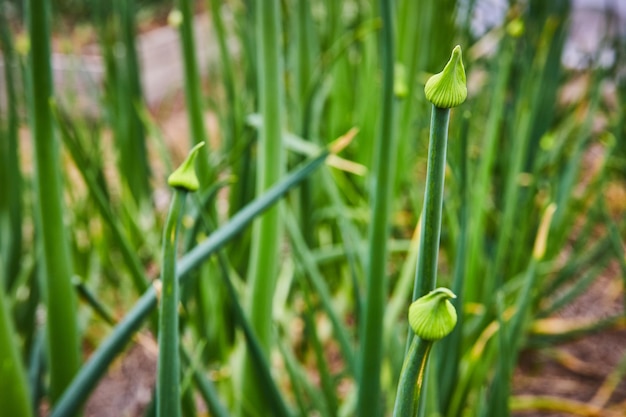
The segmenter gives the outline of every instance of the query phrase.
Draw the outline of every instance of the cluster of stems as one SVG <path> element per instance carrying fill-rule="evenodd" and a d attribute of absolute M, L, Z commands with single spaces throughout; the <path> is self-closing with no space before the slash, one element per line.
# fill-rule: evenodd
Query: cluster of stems
<path fill-rule="evenodd" d="M 460 47 L 456 46 L 449 61 L 443 70 L 429 79 L 425 87 L 426 97 L 432 104 L 426 185 L 422 215 L 422 224 L 420 238 L 420 248 L 416 272 L 413 297 L 414 301 L 409 312 L 409 321 L 411 325 L 407 340 L 407 349 L 398 387 L 394 413 L 395 417 L 419 415 L 425 408 L 419 404 L 433 342 L 440 339 L 453 331 L 457 319 L 455 310 L 448 300 L 456 296 L 448 289 L 435 289 L 437 277 L 437 269 L 441 227 L 448 132 L 450 109 L 462 103 L 467 95 L 465 72 L 463 66 Z"/>

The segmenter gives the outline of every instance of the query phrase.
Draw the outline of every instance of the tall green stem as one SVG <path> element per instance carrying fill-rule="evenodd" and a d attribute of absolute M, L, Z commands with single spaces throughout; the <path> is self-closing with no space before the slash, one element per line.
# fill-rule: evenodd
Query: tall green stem
<path fill-rule="evenodd" d="M 176 277 L 176 252 L 178 237 L 178 231 L 184 209 L 187 191 L 175 188 L 163 235 L 163 258 L 162 285 L 159 322 L 159 330 L 158 341 L 159 345 L 157 399 L 157 417 L 177 417 L 181 416 L 180 399 L 180 371 L 178 310 L 179 296 L 179 283 Z"/>
<path fill-rule="evenodd" d="M 424 89 L 426 97 L 432 104 L 427 173 L 420 237 L 420 245 L 413 297 L 415 301 L 411 306 L 409 312 L 410 327 L 407 339 L 407 354 L 398 389 L 395 412 L 404 413 L 394 415 L 424 415 L 425 408 L 420 402 L 423 380 L 431 347 L 417 349 L 428 340 L 438 340 L 454 329 L 457 319 L 454 307 L 448 301 L 444 301 L 445 308 L 436 310 L 436 315 L 426 314 L 432 306 L 428 300 L 432 298 L 442 299 L 455 297 L 453 293 L 446 289 L 433 290 L 436 286 L 438 257 L 441 229 L 441 224 L 450 108 L 460 105 L 467 97 L 466 81 L 460 46 L 455 46 L 449 61 L 441 72 L 431 77 L 427 82 Z M 415 394 L 410 389 L 415 385 L 416 369 L 420 369 Z M 434 330 L 445 328 L 446 331 L 439 334 L 431 334 Z M 441 319 L 440 326 L 433 320 L 437 318 Z"/>
<path fill-rule="evenodd" d="M 49 15 L 50 2 L 45 0 L 30 0 L 28 6 L 28 20 L 31 48 L 31 59 L 29 69 L 29 75 L 32 94 L 31 107 L 31 117 L 36 166 L 37 194 L 37 202 L 36 206 L 43 256 L 44 271 L 46 275 L 47 332 L 50 375 L 50 398 L 53 404 L 71 381 L 79 366 L 79 339 L 76 316 L 76 297 L 71 283 L 72 271 L 71 256 L 67 231 L 63 221 L 63 203 L 61 174 L 62 170 L 59 158 L 59 144 L 54 134 L 53 119 L 50 106 L 52 95 L 52 84 L 50 46 Z"/>
<path fill-rule="evenodd" d="M 117 88 L 116 97 L 118 139 L 121 167 L 121 171 L 132 195 L 137 203 L 149 202 L 151 195 L 149 180 L 150 176 L 150 170 L 147 153 L 144 127 L 138 113 L 136 105 L 142 100 L 142 91 L 140 79 L 140 68 L 136 45 L 135 0 L 117 0 L 115 6 L 119 15 L 119 27 L 123 54 L 117 54 L 117 80 L 115 84 Z"/>
<path fill-rule="evenodd" d="M 433 106 L 431 119 L 426 186 L 422 213 L 423 223 L 420 236 L 420 245 L 413 297 L 414 300 L 426 294 L 435 288 L 436 282 L 439 245 L 440 239 L 446 157 L 450 109 Z"/>
<path fill-rule="evenodd" d="M 4 137 L 0 146 L 0 156 L 3 166 L 0 170 L 0 177 L 5 191 L 0 198 L 0 243 L 2 250 L 0 261 L 5 263 L 0 268 L 5 268 L 5 282 L 0 281 L 0 285 L 4 284 L 6 289 L 11 288 L 16 279 L 20 268 L 22 244 L 22 177 L 19 165 L 19 143 L 18 136 L 19 122 L 16 77 L 15 71 L 16 65 L 16 56 L 10 31 L 8 21 L 5 15 L 6 7 L 6 2 L 0 2 L 0 7 L 4 7 L 5 11 L 0 11 L 0 48 L 2 52 L 4 63 L 4 77 L 6 89 L 7 121 L 7 130 L 0 132 Z"/>
<path fill-rule="evenodd" d="M 281 141 L 282 117 L 282 90 L 280 82 L 282 71 L 279 35 L 280 21 L 279 3 L 275 0 L 262 0 L 257 3 L 257 35 L 261 78 L 260 87 L 261 110 L 263 117 L 263 125 L 260 131 L 257 176 L 257 194 L 261 194 L 279 180 L 284 170 L 283 167 L 285 158 Z M 275 207 L 267 211 L 255 225 L 252 247 L 250 275 L 252 288 L 251 309 L 251 320 L 263 347 L 268 350 L 270 345 L 272 297 L 273 297 L 276 275 L 278 271 L 277 258 L 280 235 L 279 209 Z"/>
<path fill-rule="evenodd" d="M 180 387 L 179 325 L 178 315 L 179 291 L 179 282 L 176 272 L 176 265 L 178 234 L 184 209 L 187 193 L 199 189 L 199 182 L 195 172 L 195 161 L 199 150 L 205 145 L 201 142 L 192 149 L 184 162 L 168 178 L 168 184 L 175 189 L 165 225 L 163 236 L 162 257 L 162 271 L 161 276 L 162 282 L 158 341 L 159 345 L 157 395 L 157 417 L 177 417 L 181 416 Z"/>
<path fill-rule="evenodd" d="M 198 70 L 195 45 L 193 33 L 193 14 L 191 0 L 178 0 L 177 2 L 183 18 L 183 20 L 179 28 L 181 37 L 185 78 L 185 96 L 190 127 L 192 146 L 204 141 L 208 146 L 207 134 L 204 123 L 202 99 L 202 85 Z M 200 182 L 204 188 L 211 182 L 208 155 L 208 147 L 199 150 L 198 170 Z"/>
<path fill-rule="evenodd" d="M 383 78 L 379 127 L 375 153 L 374 172 L 376 179 L 372 195 L 372 215 L 369 236 L 369 254 L 370 264 L 367 270 L 365 299 L 361 334 L 362 338 L 361 351 L 358 365 L 359 387 L 357 403 L 357 415 L 362 416 L 378 415 L 381 411 L 380 396 L 380 375 L 383 345 L 382 337 L 383 333 L 382 328 L 387 289 L 386 271 L 389 210 L 392 198 L 395 151 L 393 125 L 394 102 L 393 97 L 394 75 L 394 31 L 392 16 L 392 1 L 380 0 L 379 4 L 382 21 L 380 44 L 380 55 Z"/>
<path fill-rule="evenodd" d="M 235 79 L 235 75 L 233 67 L 233 58 L 228 48 L 227 42 L 228 36 L 221 13 L 221 8 L 224 3 L 220 0 L 209 0 L 209 5 L 211 13 L 211 17 L 219 49 L 220 63 L 224 81 L 224 86 L 226 91 L 227 107 L 226 113 L 229 125 L 224 142 L 224 149 L 232 149 L 239 138 L 239 102 L 237 98 Z"/>
<path fill-rule="evenodd" d="M 260 131 L 257 168 L 257 193 L 261 194 L 279 180 L 284 170 L 284 153 L 281 141 L 282 117 L 282 89 L 280 80 L 282 75 L 282 55 L 280 47 L 280 3 L 276 0 L 259 0 L 256 4 L 256 22 L 259 71 L 260 108 L 263 119 L 263 125 Z M 250 321 L 262 347 L 267 355 L 271 346 L 272 318 L 272 304 L 278 270 L 278 251 L 281 235 L 278 206 L 267 211 L 254 225 L 248 277 L 251 286 L 250 299 Z M 242 391 L 243 396 L 251 402 L 245 406 L 250 406 L 264 411 L 266 402 L 259 396 L 259 390 L 255 383 L 257 379 L 249 355 L 244 362 L 244 383 Z"/>

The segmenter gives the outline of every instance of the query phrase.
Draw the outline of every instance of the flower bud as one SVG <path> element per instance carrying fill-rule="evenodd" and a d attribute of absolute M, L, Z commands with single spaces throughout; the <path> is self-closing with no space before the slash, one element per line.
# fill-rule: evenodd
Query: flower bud
<path fill-rule="evenodd" d="M 199 182 L 195 170 L 195 163 L 196 157 L 200 149 L 204 146 L 204 142 L 200 142 L 191 149 L 186 159 L 168 178 L 168 184 L 173 187 L 183 189 L 189 191 L 196 191 L 199 187 Z"/>
<path fill-rule="evenodd" d="M 424 90 L 427 99 L 438 108 L 450 108 L 455 107 L 463 103 L 467 96 L 466 76 L 462 59 L 461 47 L 457 45 L 453 50 L 451 57 L 441 73 L 433 75 L 427 82 Z"/>
<path fill-rule="evenodd" d="M 415 334 L 424 340 L 431 341 L 439 340 L 449 334 L 455 327 L 457 320 L 457 314 L 455 309 L 449 299 L 457 297 L 451 290 L 445 288 L 438 288 L 413 302 L 409 308 L 409 322 Z"/>

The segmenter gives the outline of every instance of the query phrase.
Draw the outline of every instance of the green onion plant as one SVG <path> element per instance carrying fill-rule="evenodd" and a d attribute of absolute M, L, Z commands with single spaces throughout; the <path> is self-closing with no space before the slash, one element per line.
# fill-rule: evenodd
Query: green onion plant
<path fill-rule="evenodd" d="M 574 67 L 564 65 L 572 0 L 510 2 L 498 23 L 477 21 L 482 2 L 449 0 L 346 1 L 324 0 L 165 2 L 95 1 L 81 12 L 37 0 L 30 0 L 24 9 L 0 0 L 0 40 L 5 83 L 0 83 L 0 350 L 10 366 L 0 366 L 0 384 L 15 391 L 6 412 L 27 416 L 48 408 L 52 417 L 76 417 L 115 359 L 124 360 L 128 345 L 153 338 L 159 344 L 157 386 L 145 415 L 267 416 L 508 416 L 517 411 L 577 408 L 597 414 L 619 406 L 610 401 L 624 364 L 616 366 L 590 408 L 562 398 L 521 393 L 514 378 L 524 350 L 546 350 L 558 358 L 562 343 L 624 326 L 623 312 L 583 321 L 560 315 L 601 279 L 617 283 L 626 267 L 623 250 L 624 123 L 623 41 L 607 35 L 603 47 L 616 48 L 615 61 L 601 66 L 594 56 Z M 87 113 L 66 96 L 65 78 L 52 73 L 67 28 L 75 29 L 76 38 L 95 40 L 102 58 L 102 78 L 83 91 L 101 104 L 99 113 Z M 169 31 L 181 49 L 183 81 L 159 103 L 145 103 L 142 85 L 151 69 L 141 62 L 142 37 L 171 11 Z M 166 202 L 175 147 L 205 142 L 198 159 L 199 192 L 186 197 L 175 175 L 170 214 Z M 189 138 L 168 129 L 170 113 L 189 124 Z M 200 72 L 199 52 L 214 45 L 217 59 Z M 200 42 L 193 35 L 201 22 L 211 22 L 210 36 Z M 450 61 L 436 76 L 455 44 Z"/>

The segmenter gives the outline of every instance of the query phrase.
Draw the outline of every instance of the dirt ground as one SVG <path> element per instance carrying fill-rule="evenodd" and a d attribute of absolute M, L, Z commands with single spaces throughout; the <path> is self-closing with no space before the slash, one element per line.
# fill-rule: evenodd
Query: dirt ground
<path fill-rule="evenodd" d="M 577 401 L 580 413 L 584 409 L 583 405 L 589 407 L 587 414 L 579 414 L 559 412 L 517 412 L 515 417 L 562 417 L 576 415 L 584 415 L 608 417 L 626 417 L 626 380 L 619 374 L 608 377 L 617 370 L 620 363 L 626 361 L 626 332 L 623 328 L 605 331 L 547 349 L 527 351 L 521 355 L 518 368 L 514 377 L 515 395 L 549 396 Z M 579 319 L 583 321 L 593 318 L 598 319 L 610 317 L 623 312 L 623 290 L 616 267 L 609 267 L 606 275 L 597 280 L 590 288 L 573 303 L 567 306 L 554 316 L 566 319 Z"/>

